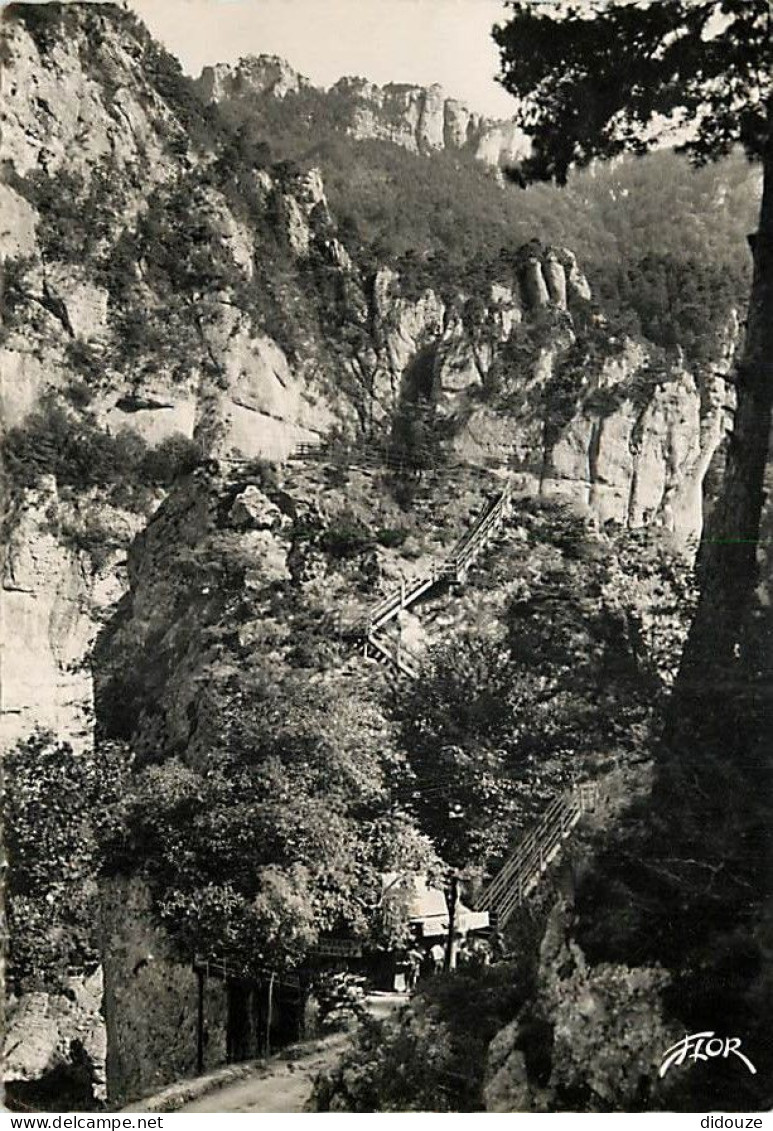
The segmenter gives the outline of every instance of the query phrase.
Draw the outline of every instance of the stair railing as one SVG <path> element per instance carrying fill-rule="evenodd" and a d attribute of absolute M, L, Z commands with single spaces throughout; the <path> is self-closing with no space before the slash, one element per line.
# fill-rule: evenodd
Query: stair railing
<path fill-rule="evenodd" d="M 499 924 L 503 925 L 526 896 L 536 885 L 583 814 L 594 807 L 598 799 L 598 786 L 593 783 L 582 783 L 569 792 L 553 799 L 535 829 L 522 840 L 484 891 L 479 901 L 479 909 L 487 909 L 496 915 Z"/>
<path fill-rule="evenodd" d="M 395 589 L 374 606 L 360 625 L 360 633 L 379 654 L 389 654 L 389 649 L 373 635 L 442 579 L 452 577 L 457 581 L 462 579 L 473 560 L 487 543 L 509 510 L 512 490 L 509 481 L 498 497 L 487 503 L 469 531 L 460 538 L 445 559 L 438 565 L 432 566 L 428 573 L 407 584 L 402 582 L 399 589 Z"/>

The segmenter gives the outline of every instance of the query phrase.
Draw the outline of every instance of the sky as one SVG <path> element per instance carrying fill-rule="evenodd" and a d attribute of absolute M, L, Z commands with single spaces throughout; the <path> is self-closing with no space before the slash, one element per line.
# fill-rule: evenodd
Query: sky
<path fill-rule="evenodd" d="M 198 74 L 204 64 L 233 61 L 246 54 L 276 54 L 288 60 L 294 68 L 318 86 L 328 86 L 344 75 L 359 75 L 377 83 L 404 82 L 427 86 L 439 82 L 450 96 L 461 99 L 469 108 L 493 117 L 509 117 L 513 114 L 512 100 L 494 81 L 499 56 L 490 36 L 493 24 L 506 18 L 505 0 L 128 0 L 150 29 L 181 61 L 187 73 Z"/>

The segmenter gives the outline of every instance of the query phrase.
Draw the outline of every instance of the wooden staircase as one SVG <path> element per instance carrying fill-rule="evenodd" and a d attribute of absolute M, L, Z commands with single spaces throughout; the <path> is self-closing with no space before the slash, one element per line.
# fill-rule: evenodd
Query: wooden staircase
<path fill-rule="evenodd" d="M 417 679 L 418 673 L 409 656 L 381 630 L 438 584 L 451 582 L 462 583 L 474 561 L 493 540 L 511 509 L 512 497 L 512 484 L 508 481 L 500 493 L 486 503 L 470 529 L 460 538 L 446 557 L 432 567 L 428 573 L 409 583 L 402 583 L 371 609 L 367 617 L 358 627 L 357 635 L 362 637 L 365 657 L 393 666 L 403 675 Z"/>
<path fill-rule="evenodd" d="M 599 788 L 595 783 L 583 783 L 557 798 L 551 803 L 537 826 L 517 847 L 485 890 L 478 902 L 478 910 L 488 910 L 499 928 L 503 927 L 516 909 L 537 885 L 550 864 L 559 854 L 563 845 L 584 814 L 595 808 L 599 798 Z"/>

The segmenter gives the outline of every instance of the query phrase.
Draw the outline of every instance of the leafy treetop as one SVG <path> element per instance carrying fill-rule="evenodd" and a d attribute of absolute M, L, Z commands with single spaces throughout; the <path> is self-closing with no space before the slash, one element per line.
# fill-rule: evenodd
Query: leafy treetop
<path fill-rule="evenodd" d="M 690 135 L 682 147 L 699 163 L 727 154 L 740 141 L 749 157 L 761 158 L 768 130 L 766 106 L 773 95 L 771 17 L 767 0 L 675 0 L 639 3 L 540 6 L 520 0 L 511 0 L 512 18 L 492 33 L 501 53 L 502 85 L 521 101 L 516 116 L 533 139 L 533 152 L 521 171 L 526 179 L 566 181 L 569 168 L 625 153 L 644 153 L 670 127 L 690 124 Z"/>

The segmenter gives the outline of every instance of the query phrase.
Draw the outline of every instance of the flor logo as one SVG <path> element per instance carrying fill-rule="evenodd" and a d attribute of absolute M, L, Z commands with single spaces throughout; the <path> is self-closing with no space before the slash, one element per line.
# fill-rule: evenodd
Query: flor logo
<path fill-rule="evenodd" d="M 757 1070 L 749 1059 L 740 1050 L 742 1042 L 740 1038 L 718 1038 L 712 1030 L 686 1036 L 667 1050 L 663 1056 L 658 1075 L 662 1079 L 673 1065 L 682 1065 L 686 1060 L 697 1061 L 705 1061 L 716 1058 L 727 1059 L 732 1053 L 741 1060 L 752 1074 L 756 1074 Z"/>

